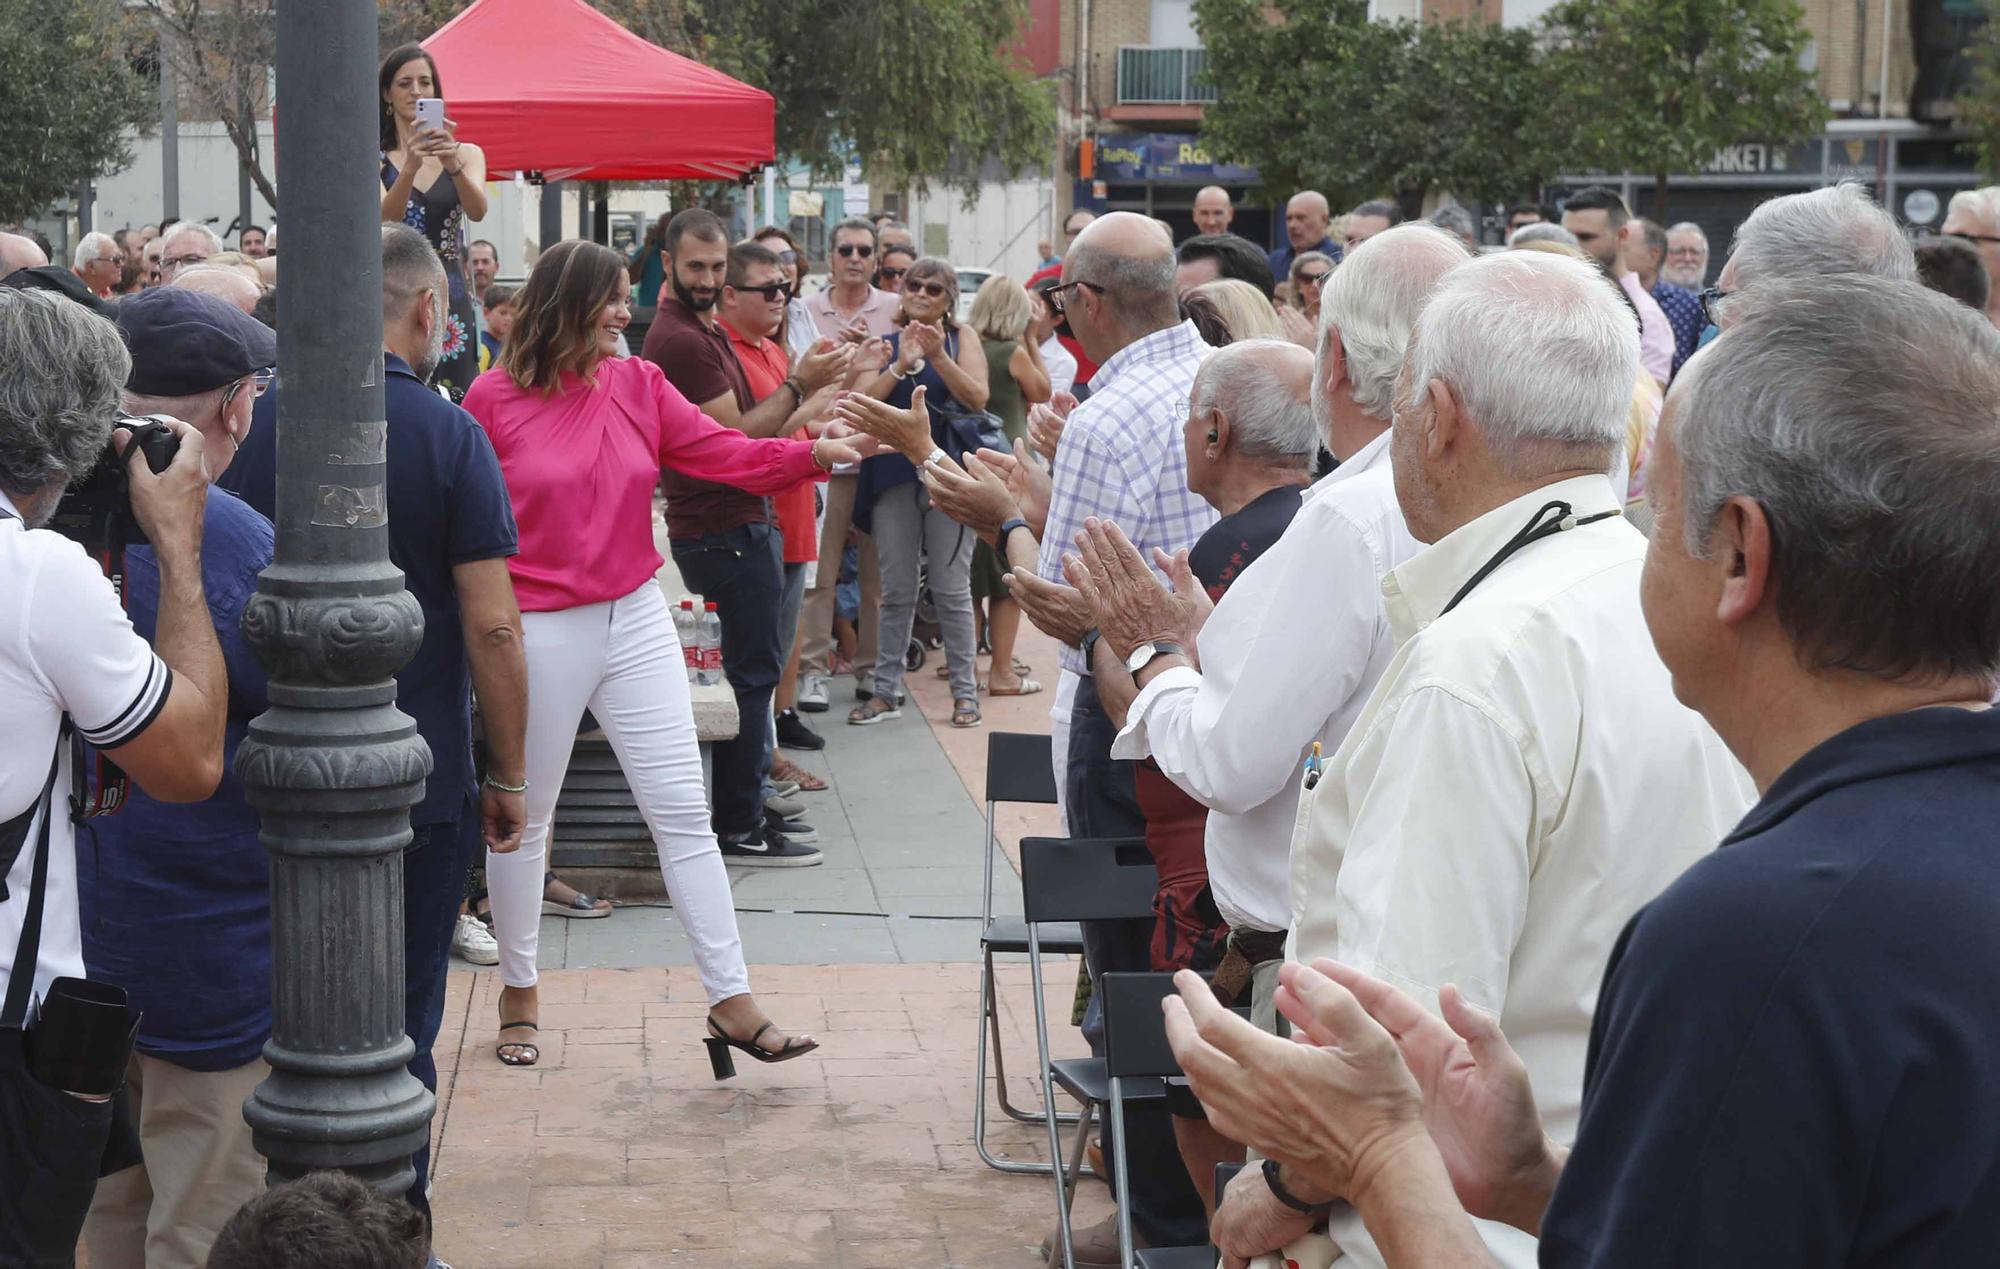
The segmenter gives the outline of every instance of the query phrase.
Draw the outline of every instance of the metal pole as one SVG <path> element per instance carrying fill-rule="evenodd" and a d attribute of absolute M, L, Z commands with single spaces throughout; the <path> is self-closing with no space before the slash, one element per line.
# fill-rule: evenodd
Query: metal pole
<path fill-rule="evenodd" d="M 174 60 L 173 33 L 163 18 L 158 27 L 157 41 L 160 88 L 162 184 L 161 216 L 163 220 L 179 218 L 178 141 L 178 83 Z"/>
<path fill-rule="evenodd" d="M 239 191 L 238 243 L 241 244 L 243 231 L 253 223 L 252 181 L 248 160 L 241 160 L 239 164 Z"/>
<path fill-rule="evenodd" d="M 777 169 L 775 160 L 771 165 L 767 165 L 764 171 L 764 205 L 763 210 L 764 224 L 788 228 L 790 219 L 788 206 L 781 210 L 778 203 Z"/>
<path fill-rule="evenodd" d="M 376 5 L 369 0 L 324 0 L 278 8 L 277 79 L 296 108 L 278 111 L 279 182 L 292 194 L 286 234 L 312 249 L 288 254 L 289 285 L 320 299 L 281 312 L 278 343 L 284 380 L 280 407 L 276 553 L 243 617 L 244 634 L 269 672 L 269 710 L 253 721 L 235 762 L 272 857 L 273 1031 L 263 1053 L 273 1072 L 251 1095 L 244 1112 L 273 1184 L 322 1168 L 348 1170 L 386 1192 L 401 1193 L 413 1180 L 409 1157 L 425 1141 L 434 1098 L 404 1069 L 414 1049 L 404 1032 L 402 851 L 411 839 L 408 817 L 432 765 L 428 748 L 396 704 L 393 674 L 421 642 L 422 614 L 388 557 L 375 109 Z"/>
<path fill-rule="evenodd" d="M 546 251 L 562 240 L 561 218 L 562 182 L 549 180 L 542 185 L 539 221 L 540 249 Z"/>

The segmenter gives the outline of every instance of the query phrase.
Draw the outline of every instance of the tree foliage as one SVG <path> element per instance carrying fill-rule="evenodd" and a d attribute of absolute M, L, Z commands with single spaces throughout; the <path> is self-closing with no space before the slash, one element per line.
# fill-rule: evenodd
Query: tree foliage
<path fill-rule="evenodd" d="M 33 3 L 0 5 L 0 117 L 8 122 L 0 131 L 0 221 L 33 216 L 88 181 L 131 162 L 130 131 L 149 129 L 155 112 L 151 89 L 130 61 L 129 31 L 120 6 L 112 0 L 37 0 Z"/>
<path fill-rule="evenodd" d="M 1203 123 L 1204 140 L 1219 156 L 1256 165 L 1268 189 L 1317 188 L 1339 205 L 1386 194 L 1414 202 L 1431 190 L 1450 190 L 1465 196 L 1503 200 L 1539 185 L 1554 173 L 1563 151 L 1562 133 L 1532 31 L 1483 24 L 1368 21 L 1366 0 L 1194 0 L 1196 20 L 1208 52 L 1208 76 L 1220 90 Z"/>
<path fill-rule="evenodd" d="M 160 33 L 160 54 L 173 67 L 185 96 L 192 99 L 199 116 L 220 122 L 257 188 L 270 206 L 278 207 L 277 189 L 265 169 L 258 123 L 269 116 L 268 74 L 275 57 L 274 0 L 142 0 L 142 10 L 150 15 Z"/>
<path fill-rule="evenodd" d="M 1811 36 L 1797 0 L 1567 0 L 1545 15 L 1550 67 L 1574 124 L 1577 165 L 1607 171 L 1634 171 L 1655 176 L 1658 215 L 1664 215 L 1670 175 L 1702 169 L 1721 147 L 1752 139 L 1785 146 L 1811 138 L 1828 117 L 1814 73 L 1801 64 Z"/>
<path fill-rule="evenodd" d="M 776 102 L 776 144 L 779 155 L 804 163 L 824 177 L 842 173 L 850 157 L 859 158 L 878 181 L 921 189 L 935 182 L 970 194 L 989 156 L 1011 172 L 1046 164 L 1054 146 L 1055 106 L 1052 89 L 1012 63 L 1003 51 L 1015 42 L 1028 9 L 1021 0 L 595 0 L 599 9 L 649 41 L 704 62 L 772 94 Z M 385 45 L 423 37 L 465 6 L 463 0 L 379 0 Z"/>
<path fill-rule="evenodd" d="M 1979 170 L 1991 180 L 2000 174 L 2000 24 L 1994 0 L 1985 3 L 1986 19 L 1979 27 L 1968 52 L 1973 66 L 1970 81 L 1956 99 L 1960 121 L 1970 134 L 1963 147 L 1974 155 Z"/>

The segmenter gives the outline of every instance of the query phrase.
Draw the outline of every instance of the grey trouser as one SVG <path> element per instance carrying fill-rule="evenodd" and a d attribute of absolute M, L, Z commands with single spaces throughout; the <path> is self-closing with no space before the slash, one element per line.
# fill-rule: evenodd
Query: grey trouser
<path fill-rule="evenodd" d="M 928 555 L 928 582 L 944 640 L 953 700 L 976 700 L 976 637 L 970 589 L 970 571 L 976 535 L 933 506 L 920 484 L 913 482 L 887 489 L 874 501 L 872 528 L 881 580 L 879 643 L 873 682 L 875 696 L 892 700 L 902 693 L 905 653 L 910 640 L 918 596 L 920 563 Z"/>

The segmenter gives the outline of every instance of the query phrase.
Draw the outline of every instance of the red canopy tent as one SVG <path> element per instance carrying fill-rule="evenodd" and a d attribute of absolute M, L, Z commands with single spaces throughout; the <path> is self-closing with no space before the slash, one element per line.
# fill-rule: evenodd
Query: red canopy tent
<path fill-rule="evenodd" d="M 769 94 L 637 37 L 581 0 L 478 0 L 423 42 L 436 61 L 446 93 L 446 110 L 463 138 L 483 148 L 490 176 L 539 171 L 547 180 L 736 180 L 774 160 L 774 100 Z"/>

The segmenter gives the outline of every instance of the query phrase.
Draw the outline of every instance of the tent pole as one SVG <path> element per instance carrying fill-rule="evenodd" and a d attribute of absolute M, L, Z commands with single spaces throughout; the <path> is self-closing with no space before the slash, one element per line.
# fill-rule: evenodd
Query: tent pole
<path fill-rule="evenodd" d="M 550 180 L 544 182 L 541 188 L 539 242 L 541 250 L 547 250 L 562 239 L 561 214 L 562 182 Z"/>

